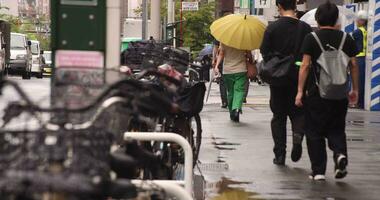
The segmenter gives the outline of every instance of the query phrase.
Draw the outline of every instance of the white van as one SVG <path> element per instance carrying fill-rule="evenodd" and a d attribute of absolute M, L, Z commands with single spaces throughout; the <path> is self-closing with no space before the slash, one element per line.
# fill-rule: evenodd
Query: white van
<path fill-rule="evenodd" d="M 31 75 L 32 60 L 29 48 L 30 44 L 31 45 L 30 41 L 27 41 L 27 38 L 25 34 L 15 33 L 11 33 L 11 46 L 10 53 L 11 53 L 9 66 L 8 71 L 11 72 L 15 72 L 21 74 L 23 79 L 30 79 Z"/>
<path fill-rule="evenodd" d="M 40 42 L 36 40 L 30 40 L 31 44 L 30 48 L 32 56 L 32 64 L 31 73 L 34 75 L 38 78 L 43 78 L 43 66 L 41 60 L 41 56 Z"/>

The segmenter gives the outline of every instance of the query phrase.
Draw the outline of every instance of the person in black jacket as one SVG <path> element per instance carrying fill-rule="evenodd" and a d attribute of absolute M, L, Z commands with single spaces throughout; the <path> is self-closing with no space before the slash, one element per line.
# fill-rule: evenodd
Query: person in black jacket
<path fill-rule="evenodd" d="M 293 70 L 295 74 L 289 74 L 289 80 L 282 84 L 272 82 L 270 86 L 270 91 L 271 95 L 270 100 L 270 106 L 273 113 L 273 117 L 271 123 L 271 127 L 274 144 L 274 152 L 275 156 L 273 163 L 277 165 L 284 165 L 286 156 L 287 130 L 286 132 L 287 117 L 289 117 L 291 121 L 293 134 L 293 145 L 291 157 L 294 162 L 296 162 L 302 157 L 302 142 L 304 134 L 304 118 L 303 109 L 298 108 L 294 105 L 295 97 L 297 93 L 297 85 L 298 70 Z M 297 61 L 301 61 L 302 57 L 300 53 L 302 42 L 305 36 L 312 31 L 311 27 L 307 24 L 297 19 L 296 12 L 296 0 L 275 0 L 281 17 L 277 21 L 269 25 L 265 33 L 262 45 L 260 49 L 264 59 L 264 63 L 268 61 L 276 55 L 280 55 L 284 56 L 295 55 Z M 296 62 L 293 66 L 297 69 Z M 298 34 L 300 38 L 296 38 Z"/>
<path fill-rule="evenodd" d="M 345 131 L 347 110 L 349 102 L 356 104 L 358 99 L 359 77 L 359 69 L 356 58 L 358 51 L 355 43 L 352 37 L 337 29 L 336 22 L 338 21 L 339 11 L 337 6 L 327 1 L 327 3 L 320 5 L 316 12 L 315 16 L 319 26 L 319 30 L 315 32 L 315 36 L 309 34 L 306 36 L 302 47 L 303 59 L 300 71 L 298 90 L 295 103 L 298 107 L 305 107 L 306 133 L 308 150 L 311 163 L 312 172 L 309 178 L 318 181 L 325 181 L 325 176 L 327 163 L 326 138 L 328 142 L 328 146 L 333 152 L 333 157 L 335 164 L 335 178 L 339 179 L 344 178 L 347 174 L 346 166 L 348 165 L 346 135 Z M 324 95 L 321 89 L 326 83 L 326 79 L 321 79 L 321 72 L 333 68 L 336 72 L 341 67 L 345 68 L 349 67 L 352 80 L 352 91 L 348 94 L 348 86 L 347 81 L 342 89 L 336 90 L 336 85 L 329 86 L 336 93 L 346 94 L 338 98 L 330 98 Z M 334 65 L 320 62 L 329 56 L 325 56 L 326 52 L 340 50 L 345 55 L 335 56 L 338 61 L 341 57 L 350 61 L 347 67 L 337 61 Z M 329 78 L 333 79 L 334 75 Z M 344 66 L 336 65 L 341 64 Z"/>

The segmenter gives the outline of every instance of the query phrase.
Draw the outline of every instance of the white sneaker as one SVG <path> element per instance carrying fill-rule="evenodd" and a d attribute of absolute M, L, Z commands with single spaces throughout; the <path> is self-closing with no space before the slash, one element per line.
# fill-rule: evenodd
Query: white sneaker
<path fill-rule="evenodd" d="M 309 175 L 309 179 L 316 181 L 325 181 L 326 180 L 325 175 L 319 174 L 315 175 Z"/>

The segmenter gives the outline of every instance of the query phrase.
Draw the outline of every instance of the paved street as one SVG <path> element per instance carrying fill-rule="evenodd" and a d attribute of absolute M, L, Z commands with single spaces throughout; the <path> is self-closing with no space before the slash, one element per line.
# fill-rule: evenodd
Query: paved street
<path fill-rule="evenodd" d="M 350 173 L 346 179 L 337 182 L 333 177 L 333 164 L 330 156 L 327 177 L 327 181 L 320 183 L 311 181 L 307 178 L 310 166 L 308 156 L 305 150 L 301 162 L 293 163 L 288 158 L 286 167 L 278 167 L 273 165 L 272 140 L 269 127 L 271 113 L 267 105 L 269 96 L 268 87 L 264 86 L 251 85 L 250 94 L 241 119 L 242 123 L 236 124 L 230 122 L 227 110 L 221 109 L 219 105 L 219 96 L 216 83 L 211 90 L 211 96 L 202 113 L 203 131 L 203 140 L 199 164 L 196 173 L 195 193 L 199 199 L 225 200 L 272 199 L 288 200 L 292 199 L 361 200 L 374 200 L 379 198 L 380 173 L 378 169 L 380 165 L 380 113 L 351 110 L 348 117 L 348 139 L 350 162 L 348 169 Z M 18 77 L 10 77 L 10 79 L 17 81 L 35 101 L 43 105 L 48 106 L 50 90 L 50 78 L 23 80 Z M 8 88 L 4 92 L 0 106 L 5 106 L 5 102 L 17 100 L 16 94 Z"/>
<path fill-rule="evenodd" d="M 289 152 L 286 167 L 279 167 L 272 164 L 273 155 L 272 150 L 272 140 L 270 128 L 271 113 L 267 104 L 269 96 L 268 87 L 258 86 L 251 86 L 248 102 L 243 111 L 240 124 L 235 124 L 229 121 L 229 116 L 227 110 L 221 109 L 219 105 L 219 99 L 216 85 L 211 92 L 211 97 L 202 114 L 203 130 L 203 140 L 199 167 L 205 180 L 205 184 L 198 184 L 196 190 L 200 200 L 202 195 L 207 199 L 223 199 L 238 200 L 251 199 L 311 199 L 342 200 L 372 200 L 379 199 L 380 193 L 379 187 L 380 183 L 380 174 L 379 170 L 380 162 L 380 113 L 373 113 L 355 110 L 349 112 L 347 124 L 349 155 L 349 174 L 347 178 L 337 182 L 333 177 L 333 162 L 330 155 L 326 182 L 312 182 L 308 177 L 310 166 L 305 144 L 303 158 L 297 163 L 291 162 Z M 202 177 L 198 177 L 198 183 L 202 183 Z M 292 140 L 288 134 L 288 144 Z M 288 145 L 288 152 L 292 146 Z"/>
<path fill-rule="evenodd" d="M 29 80 L 24 80 L 20 77 L 16 76 L 11 76 L 7 78 L 14 81 L 16 81 L 32 100 L 38 105 L 47 107 L 50 103 L 50 77 L 46 77 L 42 79 L 33 78 Z M 6 87 L 3 92 L 2 96 L 0 96 L 0 110 L 3 111 L 6 105 L 10 102 L 15 101 L 21 100 L 17 93 L 14 89 L 10 87 Z M 32 120 L 28 115 L 23 115 L 22 117 L 16 120 L 11 123 L 12 127 L 20 128 L 27 124 L 33 127 L 37 126 L 36 125 L 36 121 Z M 2 116 L 2 112 L 0 112 L 1 114 Z"/>

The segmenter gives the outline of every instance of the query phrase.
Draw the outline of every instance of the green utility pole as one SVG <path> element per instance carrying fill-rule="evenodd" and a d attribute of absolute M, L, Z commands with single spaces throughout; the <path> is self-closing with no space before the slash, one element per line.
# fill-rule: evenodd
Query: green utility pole
<path fill-rule="evenodd" d="M 77 107 L 85 105 L 97 94 L 106 83 L 106 69 L 112 67 L 118 67 L 119 63 L 120 49 L 120 22 L 120 0 L 51 0 L 51 31 L 53 58 L 52 97 L 52 105 L 71 107 Z"/>

